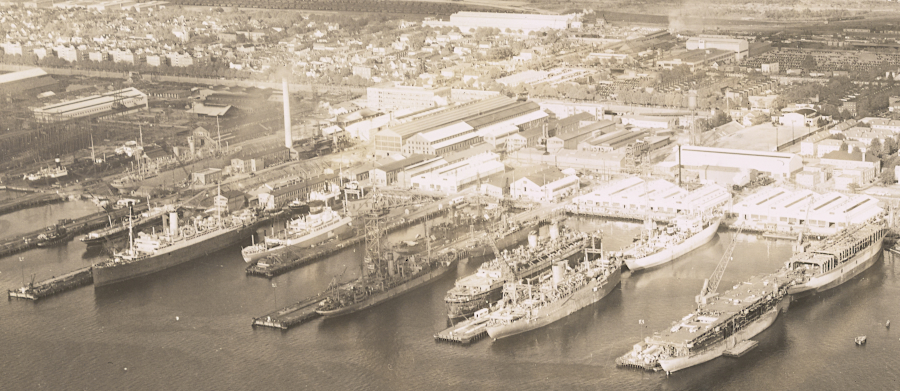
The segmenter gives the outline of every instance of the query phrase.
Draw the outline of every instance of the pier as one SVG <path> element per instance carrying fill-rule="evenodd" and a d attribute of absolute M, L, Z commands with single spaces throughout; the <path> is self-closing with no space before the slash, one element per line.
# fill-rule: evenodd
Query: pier
<path fill-rule="evenodd" d="M 57 277 L 53 277 L 35 284 L 33 283 L 15 290 L 8 290 L 8 299 L 15 298 L 29 299 L 35 301 L 83 286 L 89 285 L 93 283 L 93 279 L 91 267 L 85 267 L 65 274 Z"/>
<path fill-rule="evenodd" d="M 128 209 L 124 208 L 109 212 L 103 211 L 76 219 L 72 220 L 61 220 L 59 226 L 65 228 L 70 238 L 82 234 L 107 226 L 111 217 L 114 220 L 120 219 L 128 213 Z M 44 228 L 10 238 L 0 239 L 0 257 L 11 255 L 37 247 L 37 236 L 48 231 Z M 146 206 L 135 207 L 135 212 L 145 210 Z"/>
<path fill-rule="evenodd" d="M 319 314 L 315 311 L 318 303 L 325 298 L 320 295 L 316 295 L 302 300 L 294 304 L 289 306 L 257 318 L 254 318 L 251 325 L 254 327 L 259 326 L 275 328 L 286 330 L 307 321 L 319 317 Z"/>
<path fill-rule="evenodd" d="M 33 193 L 20 197 L 18 197 L 0 201 L 0 215 L 11 213 L 20 210 L 50 204 L 64 202 L 67 198 L 57 193 Z"/>
<path fill-rule="evenodd" d="M 483 338 L 487 336 L 486 325 L 489 318 L 485 315 L 460 322 L 434 335 L 434 339 L 439 342 L 444 342 L 459 343 L 465 345 Z"/>

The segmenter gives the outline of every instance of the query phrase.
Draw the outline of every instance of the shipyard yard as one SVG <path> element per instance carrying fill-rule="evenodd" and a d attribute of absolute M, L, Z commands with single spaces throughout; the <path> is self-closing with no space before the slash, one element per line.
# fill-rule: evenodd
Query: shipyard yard
<path fill-rule="evenodd" d="M 751 9 L 710 4 L 708 17 L 692 17 L 687 6 L 666 16 L 633 12 L 640 2 L 613 12 L 571 2 L 415 1 L 305 1 L 220 4 L 214 0 L 41 2 L 0 3 L 0 155 L 0 282 L 9 300 L 0 309 L 0 343 L 7 358 L 0 368 L 0 389 L 46 390 L 270 390 L 814 390 L 897 389 L 900 385 L 900 335 L 890 320 L 900 321 L 900 87 L 897 16 L 848 4 L 799 11 L 767 1 L 764 15 L 730 20 Z"/>

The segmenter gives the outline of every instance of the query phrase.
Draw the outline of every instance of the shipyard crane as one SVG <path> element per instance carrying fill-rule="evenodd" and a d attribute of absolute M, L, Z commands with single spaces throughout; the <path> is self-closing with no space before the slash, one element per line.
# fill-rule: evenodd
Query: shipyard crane
<path fill-rule="evenodd" d="M 404 207 L 433 201 L 433 197 L 413 192 L 384 192 L 374 187 L 370 193 L 372 197 L 370 211 L 364 215 L 366 252 L 363 264 L 363 276 L 369 276 L 374 275 L 380 278 L 385 278 L 383 264 L 385 259 L 382 255 L 382 245 L 381 240 L 385 230 L 383 223 L 383 218 L 392 208 Z M 425 243 L 429 243 L 427 237 Z"/>
<path fill-rule="evenodd" d="M 737 238 L 742 231 L 743 227 L 739 227 L 732 240 L 722 257 L 710 278 L 705 280 L 700 293 L 696 298 L 697 304 L 705 304 L 708 299 L 714 296 L 724 274 L 724 272 L 729 263 L 732 258 L 732 255 L 737 243 Z"/>

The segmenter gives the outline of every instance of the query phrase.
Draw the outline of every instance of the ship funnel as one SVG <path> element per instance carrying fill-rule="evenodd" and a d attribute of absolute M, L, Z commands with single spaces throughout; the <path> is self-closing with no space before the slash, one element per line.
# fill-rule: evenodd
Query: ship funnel
<path fill-rule="evenodd" d="M 528 244 L 531 249 L 536 249 L 538 244 L 538 239 L 537 232 L 533 231 L 531 231 L 528 235 Z"/>
<path fill-rule="evenodd" d="M 162 217 L 162 221 L 163 233 L 167 235 L 171 235 L 169 232 L 169 217 L 167 214 L 163 214 Z"/>
<path fill-rule="evenodd" d="M 550 227 L 549 231 L 550 239 L 554 241 L 559 239 L 559 226 L 558 222 L 553 222 Z"/>
<path fill-rule="evenodd" d="M 554 289 L 561 283 L 564 277 L 566 270 L 566 265 L 565 261 L 560 261 L 552 266 L 552 282 Z"/>
<path fill-rule="evenodd" d="M 56 168 L 59 169 L 61 168 L 61 163 L 60 158 L 55 158 L 55 160 Z"/>
<path fill-rule="evenodd" d="M 169 217 L 169 227 L 170 235 L 172 236 L 176 236 L 178 232 L 178 217 L 177 212 L 170 212 Z"/>

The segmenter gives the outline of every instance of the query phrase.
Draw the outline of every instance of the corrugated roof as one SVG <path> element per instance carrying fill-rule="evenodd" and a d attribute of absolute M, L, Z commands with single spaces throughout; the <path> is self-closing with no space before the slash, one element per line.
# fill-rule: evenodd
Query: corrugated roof
<path fill-rule="evenodd" d="M 409 158 L 398 161 L 376 168 L 385 172 L 389 172 L 405 168 L 405 167 L 413 165 L 432 158 L 434 157 L 433 155 L 417 154 L 413 154 Z"/>
<path fill-rule="evenodd" d="M 478 129 L 515 117 L 536 111 L 540 111 L 540 107 L 537 103 L 528 101 L 530 102 L 517 102 L 510 106 L 497 109 L 485 113 L 478 117 L 465 121 L 474 128 Z"/>
<path fill-rule="evenodd" d="M 460 135 L 473 130 L 473 127 L 464 122 L 459 122 L 434 130 L 418 134 L 427 141 L 431 143 L 449 137 Z"/>
<path fill-rule="evenodd" d="M 468 119 L 499 108 L 515 103 L 514 99 L 501 95 L 452 107 L 436 113 L 422 117 L 416 120 L 393 127 L 388 129 L 406 139 L 420 132 L 426 131 L 438 128 L 447 124 Z"/>

